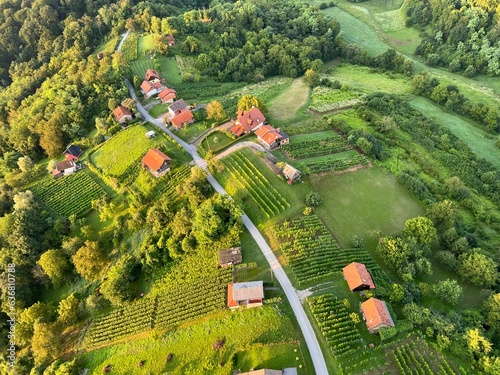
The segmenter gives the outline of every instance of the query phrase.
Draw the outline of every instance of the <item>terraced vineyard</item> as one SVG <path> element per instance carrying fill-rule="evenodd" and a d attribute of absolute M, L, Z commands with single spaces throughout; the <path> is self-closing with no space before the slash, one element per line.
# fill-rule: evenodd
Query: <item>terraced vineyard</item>
<path fill-rule="evenodd" d="M 343 267 L 352 262 L 355 261 L 365 264 L 368 268 L 379 268 L 365 249 L 341 249 L 335 240 L 319 218 L 315 215 L 310 216 L 306 216 L 274 226 L 271 230 L 273 235 L 280 243 L 280 249 L 285 256 L 290 266 L 295 277 L 300 284 L 313 281 L 321 278 L 339 273 Z"/>
<path fill-rule="evenodd" d="M 332 131 L 323 132 L 313 133 L 306 136 L 296 136 L 290 138 L 290 143 L 282 147 L 282 150 L 285 155 L 292 160 L 308 158 L 318 156 L 325 155 L 348 150 L 349 148 L 347 141 L 337 134 Z"/>
<path fill-rule="evenodd" d="M 83 346 L 89 348 L 107 344 L 125 337 L 155 328 L 166 329 L 176 326 L 185 322 L 201 318 L 225 309 L 226 303 L 226 294 L 227 284 L 232 282 L 232 267 L 219 270 L 213 277 L 200 279 L 186 283 L 180 282 L 174 285 L 165 286 L 160 297 L 148 297 L 126 305 L 96 319 L 90 327 L 84 338 Z"/>
<path fill-rule="evenodd" d="M 368 165 L 369 163 L 368 159 L 363 155 L 352 150 L 349 151 L 317 157 L 302 159 L 297 165 L 299 169 L 305 173 L 316 173 L 327 172 L 333 170 L 343 170 L 357 166 Z"/>
<path fill-rule="evenodd" d="M 162 189 L 162 193 L 164 197 L 168 200 L 176 200 L 177 196 L 177 188 L 183 185 L 186 180 L 191 176 L 191 167 L 187 165 L 183 165 L 182 167 L 177 169 L 170 175 L 168 180 Z"/>
<path fill-rule="evenodd" d="M 79 171 L 72 175 L 62 177 L 58 179 L 47 177 L 35 184 L 30 189 L 38 199 L 51 209 L 60 215 L 67 217 L 73 214 L 78 215 L 82 215 L 92 208 L 92 201 L 103 197 L 106 193 L 84 169 L 83 171 Z"/>
<path fill-rule="evenodd" d="M 222 159 L 223 163 L 237 187 L 243 191 L 246 191 L 253 202 L 268 219 L 290 207 L 290 205 L 283 197 L 269 182 L 261 172 L 239 152 L 235 152 Z"/>

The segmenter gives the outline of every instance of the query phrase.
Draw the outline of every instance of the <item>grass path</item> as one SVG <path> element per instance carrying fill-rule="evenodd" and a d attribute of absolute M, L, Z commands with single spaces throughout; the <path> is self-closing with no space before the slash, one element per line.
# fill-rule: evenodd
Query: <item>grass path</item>
<path fill-rule="evenodd" d="M 310 90 L 307 84 L 303 80 L 302 78 L 297 78 L 291 82 L 291 86 L 283 92 L 272 101 L 269 107 L 269 113 L 271 117 L 280 120 L 285 120 L 293 118 L 297 110 L 306 104 L 308 99 Z"/>
<path fill-rule="evenodd" d="M 437 105 L 424 98 L 418 97 L 410 100 L 410 105 L 424 114 L 425 116 L 434 118 L 439 124 L 449 130 L 462 141 L 469 146 L 476 155 L 487 160 L 498 168 L 500 168 L 500 149 L 495 145 L 495 141 L 490 134 L 474 125 L 472 121 L 451 113 L 446 112 Z"/>

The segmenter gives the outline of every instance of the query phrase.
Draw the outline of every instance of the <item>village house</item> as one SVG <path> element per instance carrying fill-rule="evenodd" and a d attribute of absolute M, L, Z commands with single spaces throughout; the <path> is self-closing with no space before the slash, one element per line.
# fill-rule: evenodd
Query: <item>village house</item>
<path fill-rule="evenodd" d="M 253 307 L 262 306 L 263 302 L 264 294 L 263 285 L 263 281 L 256 281 L 252 282 L 233 283 L 228 284 L 228 291 L 227 304 L 230 309 L 236 309 L 240 307 L 245 306 L 249 308 Z"/>
<path fill-rule="evenodd" d="M 297 375 L 297 369 L 298 368 L 295 367 L 291 368 L 284 368 L 283 370 L 279 370 L 265 369 L 255 370 L 243 373 L 239 373 L 239 375 Z"/>
<path fill-rule="evenodd" d="M 389 311 L 385 302 L 375 298 L 371 298 L 361 304 L 361 310 L 368 329 L 370 333 L 377 333 L 380 329 L 388 327 L 393 327 L 395 326 Z"/>
<path fill-rule="evenodd" d="M 353 292 L 365 290 L 375 289 L 375 285 L 370 274 L 367 269 L 365 265 L 357 262 L 353 262 L 348 265 L 342 269 L 344 277 L 348 284 L 350 290 Z"/>
<path fill-rule="evenodd" d="M 284 169 L 283 170 L 283 174 L 289 183 L 291 183 L 296 180 L 300 179 L 301 175 L 301 173 L 299 170 L 288 164 L 286 164 Z"/>
<path fill-rule="evenodd" d="M 146 99 L 154 96 L 161 92 L 164 88 L 160 81 L 155 81 L 151 82 L 147 80 L 144 80 L 141 85 L 140 88 L 141 92 L 144 96 Z"/>
<path fill-rule="evenodd" d="M 231 133 L 237 137 L 251 132 L 256 130 L 260 127 L 265 124 L 266 120 L 265 116 L 262 113 L 257 107 L 252 107 L 252 109 L 248 111 L 238 110 L 237 113 L 237 120 L 235 121 L 233 126 L 229 129 Z"/>
<path fill-rule="evenodd" d="M 170 164 L 172 159 L 159 150 L 157 149 L 149 149 L 149 150 L 142 160 L 142 164 L 143 168 L 147 168 L 155 177 L 160 177 L 166 174 L 170 169 Z"/>
<path fill-rule="evenodd" d="M 161 103 L 173 103 L 173 102 L 176 97 L 176 92 L 174 89 L 170 88 L 165 88 L 158 94 L 158 98 L 163 102 Z"/>
<path fill-rule="evenodd" d="M 255 135 L 256 135 L 260 143 L 270 150 L 273 150 L 281 146 L 289 143 L 289 136 L 279 128 L 275 129 L 275 128 L 269 125 L 264 125 L 259 128 L 255 131 Z"/>
<path fill-rule="evenodd" d="M 58 178 L 65 175 L 69 175 L 77 171 L 77 166 L 74 160 L 70 159 L 69 160 L 65 160 L 60 162 L 57 162 L 53 171 L 52 170 L 52 175 L 54 178 Z"/>
<path fill-rule="evenodd" d="M 148 69 L 145 74 L 144 79 L 145 81 L 156 82 L 160 81 L 160 77 L 158 72 L 157 71 L 152 69 Z"/>
<path fill-rule="evenodd" d="M 175 46 L 175 39 L 173 35 L 171 34 L 167 36 L 167 42 L 168 46 L 172 47 Z"/>
<path fill-rule="evenodd" d="M 172 126 L 178 130 L 189 124 L 193 123 L 195 121 L 194 116 L 190 110 L 188 109 L 178 114 L 172 118 L 171 117 L 170 123 L 171 121 Z"/>
<path fill-rule="evenodd" d="M 189 105 L 182 99 L 180 99 L 176 101 L 169 106 L 169 111 L 170 115 L 175 117 L 177 115 L 184 111 L 189 110 Z"/>
<path fill-rule="evenodd" d="M 223 268 L 232 265 L 236 265 L 241 263 L 242 262 L 242 258 L 241 247 L 235 247 L 227 249 L 221 250 L 220 250 L 218 254 L 219 260 L 219 265 Z"/>
<path fill-rule="evenodd" d="M 80 157 L 82 152 L 80 148 L 78 146 L 74 145 L 70 145 L 64 152 L 65 158 L 68 160 L 74 160 L 76 161 Z"/>
<path fill-rule="evenodd" d="M 119 124 L 124 124 L 132 120 L 133 116 L 130 110 L 127 108 L 121 105 L 118 106 L 118 107 L 114 109 L 113 113 L 116 120 Z"/>

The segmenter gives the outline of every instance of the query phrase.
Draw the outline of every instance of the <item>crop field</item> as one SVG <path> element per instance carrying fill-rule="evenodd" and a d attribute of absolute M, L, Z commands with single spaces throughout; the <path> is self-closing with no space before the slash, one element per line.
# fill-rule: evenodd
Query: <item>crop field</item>
<path fill-rule="evenodd" d="M 312 181 L 315 191 L 329 192 L 321 195 L 324 203 L 315 209 L 335 234 L 340 243 L 344 246 L 349 246 L 354 235 L 361 236 L 367 240 L 379 231 L 384 235 L 394 234 L 402 229 L 406 220 L 422 214 L 423 210 L 417 202 L 404 187 L 400 185 L 394 177 L 376 167 L 372 167 L 345 174 L 337 175 L 328 174 L 320 176 Z"/>
<path fill-rule="evenodd" d="M 394 73 L 390 74 L 377 72 L 368 67 L 346 64 L 342 64 L 330 69 L 328 63 L 325 67 L 328 75 L 333 80 L 337 80 L 341 83 L 353 89 L 368 93 L 374 92 L 401 93 L 409 93 L 411 88 L 409 79 L 401 74 Z"/>
<path fill-rule="evenodd" d="M 298 375 L 307 375 L 313 372 L 308 372 L 301 346 L 297 342 L 296 331 L 288 318 L 281 315 L 274 306 L 265 306 L 258 309 L 250 309 L 234 312 L 226 311 L 210 319 L 206 319 L 195 325 L 184 326 L 162 335 L 146 337 L 86 352 L 80 357 L 85 367 L 89 369 L 88 375 L 101 375 L 106 364 L 112 365 L 111 373 L 120 375 L 161 374 L 167 373 L 173 375 L 199 374 L 214 375 L 231 375 L 235 365 L 232 359 L 236 356 L 236 363 L 243 372 L 264 364 L 268 368 L 281 368 L 287 366 L 298 366 Z M 224 340 L 224 346 L 218 350 L 213 350 L 213 344 L 220 339 Z M 143 368 L 138 367 L 138 361 L 144 361 Z M 166 361 L 169 354 L 173 354 L 170 361 Z"/>
<path fill-rule="evenodd" d="M 320 219 L 315 215 L 301 217 L 292 221 L 286 221 L 271 228 L 271 233 L 279 242 L 279 248 L 284 255 L 295 277 L 300 284 L 312 282 L 341 272 L 341 268 L 354 261 L 364 263 L 368 268 L 377 267 L 370 255 L 363 249 L 341 249 L 333 237 Z"/>
<path fill-rule="evenodd" d="M 152 139 L 148 139 L 144 134 L 151 129 L 141 125 L 133 125 L 121 131 L 103 144 L 95 153 L 91 155 L 91 161 L 107 175 L 115 177 L 119 177 L 126 172 L 127 169 L 145 155 L 149 148 L 157 147 L 165 140 L 162 136 L 158 136 Z"/>
<path fill-rule="evenodd" d="M 410 101 L 410 105 L 421 112 L 426 116 L 430 118 L 434 118 L 438 124 L 448 129 L 463 142 L 468 145 L 477 156 L 485 159 L 500 169 L 500 150 L 495 143 L 496 138 L 485 131 L 474 125 L 473 121 L 461 117 L 461 116 L 446 112 L 439 106 L 424 98 L 416 97 Z"/>
<path fill-rule="evenodd" d="M 343 152 L 339 152 L 332 154 L 302 159 L 295 163 L 302 172 L 307 174 L 334 171 L 340 171 L 359 166 L 368 165 L 369 163 L 368 159 L 363 155 L 354 150 L 350 150 Z"/>
<path fill-rule="evenodd" d="M 91 209 L 93 200 L 101 198 L 105 195 L 104 191 L 88 173 L 84 170 L 68 176 L 64 176 L 57 179 L 50 177 L 46 177 L 31 187 L 30 188 L 35 196 L 43 202 L 47 206 L 62 216 L 67 217 L 73 214 L 78 215 L 82 215 Z"/>
<path fill-rule="evenodd" d="M 300 78 L 293 80 L 289 87 L 275 98 L 270 104 L 268 109 L 269 111 L 269 116 L 274 119 L 281 120 L 287 120 L 293 118 L 295 115 L 296 111 L 305 105 L 308 99 L 310 90 L 308 85 Z"/>
<path fill-rule="evenodd" d="M 222 159 L 222 161 L 230 177 L 229 180 L 231 182 L 226 184 L 226 188 L 232 197 L 240 191 L 248 194 L 248 198 L 252 201 L 253 205 L 268 219 L 286 210 L 290 205 L 280 193 L 271 185 L 266 177 L 240 152 L 235 152 Z"/>
<path fill-rule="evenodd" d="M 323 86 L 318 86 L 313 89 L 312 96 L 312 102 L 309 109 L 319 113 L 323 113 L 354 105 L 354 104 L 358 103 L 359 94 L 347 89 L 335 89 Z"/>
<path fill-rule="evenodd" d="M 313 157 L 345 151 L 349 148 L 347 141 L 335 132 L 333 131 L 326 131 L 322 132 L 317 132 L 305 135 L 296 136 L 290 137 L 290 143 L 282 147 L 282 152 L 289 158 L 293 160 Z"/>
<path fill-rule="evenodd" d="M 186 180 L 190 177 L 191 173 L 191 167 L 187 165 L 183 165 L 182 167 L 178 168 L 171 173 L 167 177 L 168 179 L 161 191 L 163 197 L 170 201 L 175 201 L 178 195 L 177 192 L 177 188 L 183 185 Z"/>
<path fill-rule="evenodd" d="M 137 60 L 138 56 L 138 44 L 139 36 L 135 33 L 130 33 L 127 39 L 123 42 L 121 50 L 122 54 L 124 58 L 127 62 L 131 62 Z"/>
<path fill-rule="evenodd" d="M 113 311 L 96 319 L 87 332 L 83 343 L 84 347 L 93 347 L 108 344 L 121 338 L 153 329 L 168 329 L 188 321 L 198 319 L 224 309 L 226 305 L 226 296 L 227 284 L 232 282 L 232 268 L 226 268 L 220 270 L 218 275 L 211 278 L 205 278 L 186 283 L 178 283 L 178 285 L 167 285 L 163 295 L 156 298 L 144 298 Z"/>

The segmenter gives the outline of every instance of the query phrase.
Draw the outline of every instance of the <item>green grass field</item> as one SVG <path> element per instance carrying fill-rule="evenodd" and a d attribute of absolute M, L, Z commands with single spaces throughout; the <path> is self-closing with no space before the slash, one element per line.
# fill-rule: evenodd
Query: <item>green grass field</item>
<path fill-rule="evenodd" d="M 293 80 L 290 86 L 273 100 L 270 103 L 268 107 L 270 118 L 281 120 L 286 120 L 294 117 L 297 110 L 298 110 L 306 104 L 308 99 L 310 90 L 307 84 L 300 78 Z"/>
<path fill-rule="evenodd" d="M 367 93 L 374 92 L 401 93 L 410 93 L 410 80 L 402 74 L 392 74 L 375 72 L 371 68 L 360 66 L 347 64 L 343 64 L 336 66 L 330 63 L 325 65 L 325 70 L 331 79 L 340 81 L 341 84 L 344 84 L 350 88 L 356 89 Z"/>
<path fill-rule="evenodd" d="M 215 131 L 210 134 L 203 139 L 200 144 L 200 151 L 205 155 L 208 151 L 217 152 L 228 146 L 230 144 L 235 141 L 235 140 L 224 133 L 219 131 Z"/>
<path fill-rule="evenodd" d="M 153 50 L 153 42 L 154 34 L 147 34 L 149 35 L 140 36 L 138 42 L 138 58 L 141 59 L 141 58 L 146 57 L 147 52 Z"/>
<path fill-rule="evenodd" d="M 175 86 L 177 84 L 181 83 L 182 80 L 177 63 L 175 59 L 162 56 L 157 56 L 156 58 L 160 65 L 159 72 L 160 76 L 166 80 L 166 84 Z M 147 69 L 157 69 L 154 59 L 148 57 L 144 57 L 146 58 L 141 58 L 131 63 L 131 68 L 134 75 L 140 77 L 142 80 Z"/>
<path fill-rule="evenodd" d="M 424 98 L 416 97 L 410 101 L 411 106 L 424 114 L 425 116 L 433 118 L 442 126 L 449 130 L 462 141 L 470 147 L 478 156 L 487 160 L 498 168 L 500 168 L 500 150 L 495 144 L 496 136 L 495 138 L 490 134 L 476 126 L 473 121 L 469 120 L 457 115 L 445 111 L 439 106 Z"/>
<path fill-rule="evenodd" d="M 160 104 L 153 106 L 149 111 L 150 115 L 154 117 L 155 118 L 160 116 L 164 114 L 168 111 L 168 104 Z"/>
<path fill-rule="evenodd" d="M 89 375 L 101 375 L 106 364 L 112 365 L 112 373 L 125 375 L 140 374 L 162 374 L 167 373 L 172 375 L 207 374 L 230 375 L 234 369 L 233 356 L 235 356 L 238 364 L 242 371 L 249 371 L 251 367 L 257 368 L 263 364 L 271 368 L 282 368 L 285 363 L 291 366 L 302 366 L 298 373 L 302 375 L 308 374 L 300 345 L 295 343 L 298 338 L 290 320 L 280 315 L 275 307 L 268 306 L 261 308 L 244 310 L 236 312 L 227 311 L 216 317 L 166 333 L 139 339 L 85 353 L 80 357 L 89 371 Z M 222 349 L 214 350 L 212 346 L 218 340 L 225 340 Z M 171 362 L 167 362 L 167 355 L 173 353 Z M 138 361 L 144 361 L 144 367 L 138 368 Z"/>
<path fill-rule="evenodd" d="M 183 140 L 186 142 L 191 143 L 210 127 L 210 123 L 206 121 L 198 121 L 185 127 L 179 130 L 176 130 L 176 134 Z"/>
<path fill-rule="evenodd" d="M 372 167 L 341 175 L 327 174 L 313 178 L 311 184 L 315 190 L 319 191 L 324 203 L 316 209 L 317 214 L 324 220 L 342 246 L 349 247 L 355 234 L 369 240 L 373 233 L 380 231 L 382 235 L 394 234 L 402 229 L 406 220 L 417 216 L 423 213 L 422 208 L 396 180 L 393 176 L 376 167 Z"/>
<path fill-rule="evenodd" d="M 100 44 L 96 49 L 95 53 L 103 52 L 104 53 L 110 53 L 110 54 L 114 52 L 118 44 L 120 37 L 116 36 Z"/>
<path fill-rule="evenodd" d="M 134 125 L 120 132 L 109 140 L 91 156 L 91 160 L 97 167 L 102 169 L 107 174 L 111 176 L 119 177 L 126 171 L 128 167 L 137 162 L 147 152 L 149 148 L 158 147 L 165 139 L 160 135 L 152 139 L 148 139 L 144 134 L 152 128 L 141 125 Z"/>

